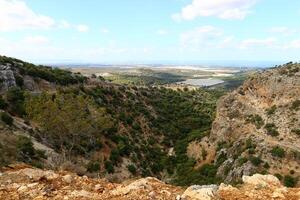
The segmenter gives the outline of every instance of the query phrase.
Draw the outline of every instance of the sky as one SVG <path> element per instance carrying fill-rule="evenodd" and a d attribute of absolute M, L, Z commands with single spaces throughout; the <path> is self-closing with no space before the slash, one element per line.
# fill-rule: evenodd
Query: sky
<path fill-rule="evenodd" d="M 57 62 L 72 63 L 80 62 L 101 63 L 197 63 L 208 61 L 216 62 L 239 61 L 259 62 L 264 61 L 300 61 L 300 0 L 294 0 L 83 0 L 0 0 L 0 55 L 15 57 L 37 63 Z"/>

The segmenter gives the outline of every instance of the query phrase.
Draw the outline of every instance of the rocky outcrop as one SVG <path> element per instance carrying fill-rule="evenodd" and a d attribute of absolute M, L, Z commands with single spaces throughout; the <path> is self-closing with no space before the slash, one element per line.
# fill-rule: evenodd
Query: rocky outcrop
<path fill-rule="evenodd" d="M 282 186 L 279 180 L 275 177 L 271 175 L 264 175 L 256 174 L 252 176 L 243 176 L 243 183 L 238 187 L 234 187 L 230 185 L 221 184 L 220 186 L 214 185 L 201 186 L 195 185 L 190 187 L 185 190 L 182 188 L 166 184 L 155 178 L 144 178 L 134 181 L 130 181 L 126 183 L 120 184 L 111 183 L 103 179 L 91 179 L 84 176 L 82 177 L 66 172 L 62 172 L 46 171 L 38 169 L 29 168 L 25 165 L 22 166 L 13 166 L 0 173 L 0 199 L 14 200 L 16 199 L 29 200 L 34 199 L 47 200 L 53 199 L 88 200 L 97 199 L 106 200 L 110 199 L 115 200 L 125 200 L 129 199 L 136 200 L 152 199 L 165 200 L 173 199 L 180 200 L 230 200 L 234 199 L 245 200 L 300 200 L 300 188 L 295 188 L 291 189 Z"/>
<path fill-rule="evenodd" d="M 223 179 L 226 183 L 239 182 L 243 175 L 250 175 L 254 173 L 263 173 L 280 174 L 283 176 L 292 176 L 296 181 L 300 174 L 300 139 L 299 135 L 300 131 L 300 64 L 287 63 L 288 64 L 256 73 L 252 76 L 238 89 L 220 99 L 218 103 L 216 119 L 213 124 L 211 133 L 208 144 L 214 147 L 215 155 L 215 164 L 219 166 L 217 175 Z"/>
<path fill-rule="evenodd" d="M 0 76 L 1 86 L 1 90 L 3 90 L 5 91 L 12 87 L 16 86 L 16 82 L 13 70 L 12 69 L 11 64 L 7 63 L 6 65 L 0 65 Z"/>

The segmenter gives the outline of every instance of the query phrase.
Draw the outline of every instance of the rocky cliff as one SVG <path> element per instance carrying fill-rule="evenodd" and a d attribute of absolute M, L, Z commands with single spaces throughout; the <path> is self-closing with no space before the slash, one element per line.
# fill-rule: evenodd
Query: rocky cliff
<path fill-rule="evenodd" d="M 66 172 L 45 171 L 38 169 L 28 168 L 28 166 L 15 166 L 7 169 L 2 173 L 0 173 L 0 199 L 13 200 L 19 199 L 26 200 L 32 199 L 39 200 L 55 199 L 59 200 L 66 199 L 74 200 L 78 199 L 83 200 L 95 199 L 108 200 L 125 200 L 129 199 L 136 200 L 154 199 L 165 200 L 173 199 L 180 200 L 233 200 L 231 199 L 248 200 L 296 200 L 300 200 L 300 188 L 289 189 L 281 185 L 280 181 L 275 177 L 271 175 L 262 175 L 256 174 L 252 176 L 243 176 L 243 184 L 237 187 L 229 185 L 222 184 L 218 186 L 214 185 L 201 186 L 195 185 L 186 189 L 165 184 L 157 179 L 150 177 L 118 184 L 111 183 L 103 179 L 90 179 L 84 176 L 82 177 Z"/>
<path fill-rule="evenodd" d="M 210 154 L 207 158 L 212 158 L 215 163 L 221 163 L 216 174 L 226 182 L 240 182 L 242 175 L 250 175 L 257 172 L 274 174 L 288 185 L 294 185 L 300 175 L 300 68 L 300 64 L 289 63 L 285 65 L 259 72 L 251 77 L 237 90 L 225 96 L 218 102 L 217 111 L 217 115 L 213 125 L 210 137 L 203 141 L 198 145 L 207 146 Z M 199 164 L 204 163 L 201 160 Z"/>

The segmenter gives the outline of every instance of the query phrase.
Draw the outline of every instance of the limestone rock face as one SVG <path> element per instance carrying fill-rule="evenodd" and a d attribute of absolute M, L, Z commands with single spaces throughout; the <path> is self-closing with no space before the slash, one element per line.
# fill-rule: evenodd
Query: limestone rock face
<path fill-rule="evenodd" d="M 16 86 L 16 82 L 15 77 L 13 71 L 11 67 L 11 65 L 7 64 L 5 65 L 0 65 L 0 75 L 1 85 L 1 89 L 5 91 L 12 87 Z"/>
<path fill-rule="evenodd" d="M 300 174 L 300 136 L 299 138 L 300 124 L 300 64 L 287 63 L 288 64 L 275 68 L 262 71 L 253 75 L 239 88 L 221 98 L 218 103 L 217 108 L 216 118 L 212 126 L 209 142 L 215 149 L 215 164 L 219 165 L 218 174 L 226 183 L 237 182 L 241 181 L 242 176 L 257 173 L 266 173 L 286 175 L 290 175 L 290 171 L 293 171 L 292 177 L 297 178 Z M 278 155 L 273 149 L 283 151 L 283 155 Z"/>

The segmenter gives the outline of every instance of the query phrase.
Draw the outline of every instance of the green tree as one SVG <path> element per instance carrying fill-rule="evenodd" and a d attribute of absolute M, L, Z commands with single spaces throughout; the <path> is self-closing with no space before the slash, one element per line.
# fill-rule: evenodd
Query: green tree
<path fill-rule="evenodd" d="M 13 123 L 14 119 L 8 114 L 6 112 L 2 112 L 1 115 L 1 120 L 6 123 L 6 124 L 10 126 L 14 124 Z"/>

